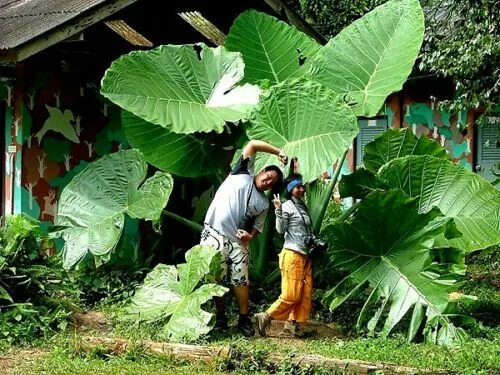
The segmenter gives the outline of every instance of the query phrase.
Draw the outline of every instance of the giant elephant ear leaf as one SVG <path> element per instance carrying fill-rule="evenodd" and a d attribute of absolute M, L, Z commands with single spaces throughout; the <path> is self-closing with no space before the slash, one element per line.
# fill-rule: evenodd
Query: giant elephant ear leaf
<path fill-rule="evenodd" d="M 391 187 L 401 189 L 412 197 L 418 197 L 419 211 L 425 213 L 437 206 L 446 217 L 453 218 L 462 236 L 454 239 L 449 240 L 441 236 L 437 240 L 440 246 L 447 247 L 454 247 L 468 251 L 473 251 L 500 244 L 500 192 L 480 176 L 466 169 L 447 160 L 430 156 L 407 156 L 409 157 L 395 159 L 382 167 L 379 172 L 379 179 Z"/>
<path fill-rule="evenodd" d="M 409 128 L 404 129 L 389 129 L 378 136 L 372 141 L 368 143 L 365 147 L 363 162 L 365 168 L 358 169 L 351 174 L 343 177 L 339 185 L 339 192 L 342 197 L 353 197 L 358 199 L 362 198 L 375 189 L 385 189 L 384 184 L 375 176 L 380 167 L 397 158 L 413 155 L 431 155 L 435 157 L 450 160 L 452 159 L 446 152 L 446 150 L 435 141 L 424 136 L 417 138 Z"/>
<path fill-rule="evenodd" d="M 149 122 L 162 126 L 174 132 L 186 134 L 197 132 L 222 132 L 226 120 L 234 122 L 248 117 L 250 111 L 258 102 L 260 91 L 257 87 L 248 84 L 241 86 L 235 86 L 244 76 L 244 63 L 239 53 L 226 51 L 223 47 L 211 48 L 199 43 L 199 45 L 164 45 L 149 51 L 136 51 L 123 56 L 114 61 L 103 77 L 101 93 L 117 105 Z"/>
<path fill-rule="evenodd" d="M 258 139 L 265 140 L 278 147 L 291 157 L 298 157 L 304 181 L 312 181 L 331 166 L 351 144 L 358 132 L 357 120 L 351 109 L 332 91 L 316 82 L 300 79 L 286 81 L 271 88 L 266 94 L 247 127 L 247 134 L 250 139 Z M 264 153 L 259 153 L 255 166 L 256 172 L 266 165 L 276 163 L 276 156 Z"/>
<path fill-rule="evenodd" d="M 381 166 L 396 158 L 413 155 L 429 155 L 440 158 L 451 160 L 445 149 L 437 142 L 425 136 L 416 137 L 409 128 L 403 129 L 390 129 L 384 132 L 366 145 L 364 154 L 363 163 L 366 169 L 374 173 L 378 171 Z"/>
<path fill-rule="evenodd" d="M 183 177 L 196 177 L 211 174 L 218 170 L 224 170 L 227 162 L 221 155 L 222 149 L 213 145 L 216 139 L 215 134 L 178 134 L 158 125 L 153 124 L 142 119 L 127 111 L 122 111 L 122 125 L 126 136 L 130 144 L 142 152 L 147 162 L 164 171 Z"/>
<path fill-rule="evenodd" d="M 158 223 L 162 210 L 166 205 L 173 187 L 172 177 L 168 173 L 158 172 L 146 180 L 147 165 L 143 156 L 138 150 L 126 150 L 111 154 L 91 163 L 77 175 L 73 179 L 62 191 L 59 201 L 56 224 L 64 228 L 60 233 L 65 242 L 63 249 L 64 268 L 70 268 L 77 264 L 89 252 L 93 255 L 97 264 L 106 261 L 120 239 L 125 222 L 125 214 L 133 218 L 150 220 Z"/>
<path fill-rule="evenodd" d="M 311 77 L 341 95 L 347 94 L 356 102 L 355 111 L 356 115 L 372 117 L 377 114 L 388 95 L 401 89 L 409 74 L 417 57 L 423 40 L 424 30 L 424 18 L 422 9 L 418 0 L 392 0 L 376 8 L 344 29 L 327 43 L 315 56 L 311 66 Z"/>
<path fill-rule="evenodd" d="M 197 288 L 203 278 L 213 269 L 213 264 L 220 265 L 220 252 L 208 246 L 196 246 L 186 252 L 186 263 L 178 266 L 159 264 L 147 275 L 144 282 L 136 291 L 134 296 L 126 309 L 127 313 L 126 317 L 130 319 L 138 319 L 151 322 L 169 318 L 163 330 L 169 338 L 174 341 L 197 339 L 200 335 L 208 333 L 210 329 L 209 324 L 212 314 L 208 313 L 201 309 L 201 305 L 209 300 L 214 296 L 222 296 L 228 289 L 216 284 L 205 284 Z"/>
<path fill-rule="evenodd" d="M 241 52 L 245 63 L 245 82 L 256 83 L 263 80 L 267 80 L 274 84 L 281 82 L 289 78 L 299 77 L 305 74 L 309 66 L 310 59 L 321 47 L 318 43 L 292 26 L 269 15 L 253 10 L 249 10 L 242 13 L 235 21 L 231 28 L 224 45 L 228 50 Z"/>
<path fill-rule="evenodd" d="M 435 237 L 445 234 L 449 236 L 458 234 L 451 218 L 440 221 L 434 220 L 442 214 L 435 208 L 424 214 L 419 214 L 417 199 L 409 197 L 400 190 L 392 190 L 387 192 L 376 191 L 369 194 L 360 204 L 351 221 L 327 226 L 322 233 L 328 238 L 331 248 L 329 252 L 334 266 L 346 269 L 352 272 L 334 288 L 326 293 L 324 301 L 333 309 L 350 297 L 362 291 L 369 285 L 371 291 L 359 315 L 358 324 L 364 324 L 366 315 L 374 311 L 373 316 L 368 323 L 368 328 L 372 331 L 378 329 L 381 316 L 387 313 L 381 332 L 385 338 L 397 323 L 413 308 L 412 318 L 408 331 L 408 339 L 412 339 L 427 316 L 425 332 L 438 332 L 434 341 L 444 344 L 451 344 L 461 340 L 465 335 L 462 330 L 454 327 L 447 314 L 449 308 L 450 294 L 456 290 L 457 286 L 454 280 L 448 274 L 445 281 L 437 272 L 430 272 L 434 259 L 432 250 Z M 352 289 L 350 282 L 355 285 Z"/>

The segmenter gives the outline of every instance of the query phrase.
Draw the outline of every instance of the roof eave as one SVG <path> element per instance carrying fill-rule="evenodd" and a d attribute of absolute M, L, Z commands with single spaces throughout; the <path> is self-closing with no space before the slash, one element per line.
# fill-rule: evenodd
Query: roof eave
<path fill-rule="evenodd" d="M 88 10 L 60 25 L 18 46 L 7 49 L 0 49 L 0 64 L 6 64 L 19 62 L 42 51 L 47 48 L 60 42 L 80 32 L 122 9 L 139 0 L 110 0 L 100 5 Z"/>

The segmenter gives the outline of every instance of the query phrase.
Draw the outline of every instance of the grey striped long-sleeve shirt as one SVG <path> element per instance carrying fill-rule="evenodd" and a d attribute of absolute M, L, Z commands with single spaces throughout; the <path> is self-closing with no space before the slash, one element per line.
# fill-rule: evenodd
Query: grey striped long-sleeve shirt
<path fill-rule="evenodd" d="M 276 229 L 280 234 L 284 234 L 284 248 L 292 250 L 305 255 L 309 255 L 309 249 L 306 245 L 306 239 L 312 232 L 311 221 L 304 203 L 293 198 L 282 203 L 281 209 L 275 209 L 276 219 Z M 291 200 L 294 199 L 295 202 Z"/>

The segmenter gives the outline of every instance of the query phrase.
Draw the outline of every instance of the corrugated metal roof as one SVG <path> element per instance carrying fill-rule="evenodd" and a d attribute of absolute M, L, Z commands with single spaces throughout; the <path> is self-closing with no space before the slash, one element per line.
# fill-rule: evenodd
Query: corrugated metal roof
<path fill-rule="evenodd" d="M 100 4 L 104 3 L 109 0 L 4 0 L 0 0 L 0 49 L 7 49 L 14 48 L 62 24 L 84 12 Z"/>

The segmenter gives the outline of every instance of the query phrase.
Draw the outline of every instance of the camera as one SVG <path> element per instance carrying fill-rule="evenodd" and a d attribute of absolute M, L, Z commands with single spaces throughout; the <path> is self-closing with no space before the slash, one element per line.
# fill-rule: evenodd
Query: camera
<path fill-rule="evenodd" d="M 325 251 L 328 247 L 328 243 L 314 236 L 308 236 L 305 241 L 306 247 L 307 245 L 310 249 L 310 253 L 317 252 L 321 252 Z"/>
<path fill-rule="evenodd" d="M 255 217 L 247 215 L 247 216 L 244 217 L 239 224 L 238 229 L 241 229 L 246 231 L 250 234 L 252 230 L 255 223 Z"/>

